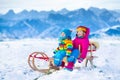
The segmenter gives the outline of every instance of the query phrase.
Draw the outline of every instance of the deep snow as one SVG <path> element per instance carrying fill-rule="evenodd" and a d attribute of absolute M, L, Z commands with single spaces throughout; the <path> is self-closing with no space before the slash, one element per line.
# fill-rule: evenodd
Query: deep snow
<path fill-rule="evenodd" d="M 94 68 L 90 68 L 90 64 L 87 69 L 83 66 L 83 62 L 82 64 L 78 64 L 77 62 L 77 66 L 81 66 L 81 68 L 79 70 L 75 69 L 75 70 L 71 72 L 66 70 L 63 70 L 52 73 L 54 74 L 47 75 L 43 75 L 43 74 L 32 70 L 29 66 L 27 62 L 28 57 L 30 53 L 37 51 L 37 52 L 41 51 L 46 53 L 48 56 L 52 56 L 53 55 L 53 51 L 57 46 L 57 40 L 55 39 L 28 39 L 12 41 L 8 41 L 0 42 L 0 80 L 33 80 L 39 76 L 39 79 L 37 80 L 89 80 L 120 80 L 120 64 L 119 60 L 120 56 L 119 51 L 120 53 L 120 38 L 118 38 L 112 37 L 114 38 L 108 37 L 110 38 L 96 39 L 92 39 L 90 40 L 99 42 L 100 46 L 98 50 L 93 54 L 99 57 L 94 59 L 94 63 L 97 67 L 93 69 Z"/>

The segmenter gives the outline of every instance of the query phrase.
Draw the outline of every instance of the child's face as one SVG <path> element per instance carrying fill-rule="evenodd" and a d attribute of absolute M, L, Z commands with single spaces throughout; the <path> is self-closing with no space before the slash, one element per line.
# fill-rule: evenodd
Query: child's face
<path fill-rule="evenodd" d="M 61 37 L 65 37 L 65 33 L 63 31 L 61 34 Z"/>
<path fill-rule="evenodd" d="M 80 30 L 81 31 L 77 31 L 77 36 L 79 37 L 83 37 L 85 35 L 84 31 Z"/>

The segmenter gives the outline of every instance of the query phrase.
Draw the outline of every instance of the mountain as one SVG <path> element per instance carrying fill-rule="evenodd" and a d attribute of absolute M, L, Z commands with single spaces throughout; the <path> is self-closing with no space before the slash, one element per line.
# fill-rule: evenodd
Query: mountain
<path fill-rule="evenodd" d="M 119 25 L 120 23 L 120 13 L 116 11 L 113 11 L 105 9 L 101 9 L 93 7 L 92 7 L 86 10 L 83 8 L 78 9 L 70 11 L 64 8 L 64 9 L 57 11 L 52 11 L 54 10 L 48 11 L 41 11 L 39 12 L 35 10 L 31 10 L 31 11 L 24 10 L 19 13 L 15 13 L 13 10 L 9 10 L 6 14 L 1 14 L 0 17 L 0 39 L 3 40 L 8 38 L 9 39 L 14 39 L 31 38 L 40 37 L 44 38 L 46 37 L 50 37 L 57 38 L 60 32 L 63 28 L 69 28 L 74 30 L 77 26 L 81 25 L 88 26 L 86 27 L 90 28 L 91 32 L 95 32 L 101 29 L 107 28 L 111 28 L 113 26 Z M 109 33 L 114 32 L 114 30 L 110 31 L 104 33 L 112 35 Z M 118 30 L 117 34 L 119 32 Z M 96 35 L 95 33 L 94 35 Z"/>
<path fill-rule="evenodd" d="M 70 11 L 65 8 L 64 8 L 59 11 L 57 11 L 57 13 L 62 14 L 63 14 L 63 15 L 68 13 Z"/>
<path fill-rule="evenodd" d="M 120 37 L 120 25 L 116 25 L 118 26 L 113 26 L 109 28 L 107 28 L 101 29 L 95 32 L 91 33 L 89 37 L 91 38 L 95 37 L 100 38 L 108 36 L 115 36 Z"/>
<path fill-rule="evenodd" d="M 116 27 L 111 28 L 104 32 L 108 35 L 113 36 L 120 36 L 120 26 L 116 26 Z"/>

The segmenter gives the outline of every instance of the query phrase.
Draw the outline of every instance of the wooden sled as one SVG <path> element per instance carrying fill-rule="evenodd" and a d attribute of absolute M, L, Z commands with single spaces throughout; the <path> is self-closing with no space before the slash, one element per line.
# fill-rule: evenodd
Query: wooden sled
<path fill-rule="evenodd" d="M 30 67 L 32 68 L 33 70 L 38 71 L 43 73 L 48 73 L 50 70 L 54 69 L 56 71 L 56 70 L 60 70 L 60 67 L 56 67 L 56 66 L 54 66 L 54 64 L 53 64 L 53 58 L 51 57 L 48 57 L 44 52 L 34 52 L 30 54 L 28 58 L 28 63 Z M 65 63 L 68 63 L 66 62 L 66 57 L 64 58 L 64 60 L 63 60 Z M 43 67 L 40 66 L 44 65 Z M 45 65 L 44 64 L 45 64 Z"/>
<path fill-rule="evenodd" d="M 93 42 L 91 41 L 89 45 L 88 54 L 88 55 L 85 60 L 85 67 L 87 67 L 88 61 L 89 61 L 92 67 L 94 67 L 93 62 L 94 58 L 97 58 L 97 56 L 93 56 L 93 52 L 95 52 L 99 47 L 99 46 L 98 42 Z"/>
<path fill-rule="evenodd" d="M 46 65 L 50 64 L 48 62 L 53 58 L 48 57 L 44 52 L 34 52 L 30 54 L 28 58 L 28 63 L 29 65 L 33 70 L 45 73 L 49 70 L 49 67 L 46 67 L 46 69 L 43 65 L 43 67 L 40 66 L 46 63 Z"/>
<path fill-rule="evenodd" d="M 58 67 L 54 66 L 53 62 L 53 58 L 52 57 L 48 57 L 44 52 L 34 52 L 30 54 L 28 58 L 28 63 L 31 68 L 36 71 L 38 71 L 44 73 L 48 73 L 51 71 L 49 70 L 54 70 L 54 71 L 62 69 L 60 68 L 62 67 Z M 93 52 L 97 50 L 99 46 L 98 43 L 94 42 L 91 42 L 89 48 L 88 52 L 90 53 L 90 56 L 87 56 L 85 61 L 85 65 L 87 68 L 87 64 L 89 60 L 92 66 L 93 64 L 93 60 L 95 56 L 92 55 L 92 51 Z M 65 63 L 66 65 L 67 63 L 66 56 L 63 60 Z M 79 67 L 74 67 L 77 68 Z"/>

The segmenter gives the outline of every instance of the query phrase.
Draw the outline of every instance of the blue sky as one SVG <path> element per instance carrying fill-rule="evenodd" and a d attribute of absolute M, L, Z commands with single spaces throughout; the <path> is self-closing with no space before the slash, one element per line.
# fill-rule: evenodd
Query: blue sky
<path fill-rule="evenodd" d="M 21 11 L 25 9 L 29 11 L 33 9 L 36 10 L 40 11 L 43 10 L 49 11 L 50 10 L 55 10 L 55 11 L 59 10 L 63 8 L 67 8 L 68 10 L 72 10 L 80 8 L 84 8 L 87 9 L 92 6 L 93 7 L 104 8 L 112 10 L 116 9 L 120 9 L 120 0 L 0 0 L 0 13 L 6 13 L 9 9 L 13 9 L 16 13 Z"/>

